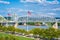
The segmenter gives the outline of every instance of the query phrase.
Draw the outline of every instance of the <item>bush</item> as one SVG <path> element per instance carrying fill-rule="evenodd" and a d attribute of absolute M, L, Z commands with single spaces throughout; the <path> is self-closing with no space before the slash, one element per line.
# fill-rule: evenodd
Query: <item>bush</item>
<path fill-rule="evenodd" d="M 38 35 L 42 38 L 47 38 L 49 40 L 53 38 L 57 38 L 60 37 L 60 30 L 52 28 L 45 29 L 35 28 L 30 31 L 30 32 L 34 34 L 34 35 Z"/>

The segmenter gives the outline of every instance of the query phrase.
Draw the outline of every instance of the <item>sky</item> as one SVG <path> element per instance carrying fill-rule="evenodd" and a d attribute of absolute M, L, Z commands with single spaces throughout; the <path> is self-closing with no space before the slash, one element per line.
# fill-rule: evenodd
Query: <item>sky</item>
<path fill-rule="evenodd" d="M 29 11 L 30 11 L 32 16 L 47 16 L 60 17 L 60 0 L 0 0 L 0 15 L 4 16 L 8 16 L 8 14 L 9 14 L 13 15 L 14 13 L 18 15 L 19 16 L 26 16 L 28 12 Z"/>

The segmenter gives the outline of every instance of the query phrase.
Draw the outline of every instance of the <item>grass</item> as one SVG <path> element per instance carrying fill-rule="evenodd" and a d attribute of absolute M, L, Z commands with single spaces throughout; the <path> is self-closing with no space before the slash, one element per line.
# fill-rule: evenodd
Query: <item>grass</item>
<path fill-rule="evenodd" d="M 20 36 L 16 36 L 3 33 L 0 33 L 0 40 L 35 40 L 33 39 Z"/>

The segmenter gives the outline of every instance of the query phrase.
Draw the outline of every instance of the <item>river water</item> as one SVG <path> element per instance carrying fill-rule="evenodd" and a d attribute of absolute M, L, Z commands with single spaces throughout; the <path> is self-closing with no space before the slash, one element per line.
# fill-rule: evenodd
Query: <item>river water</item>
<path fill-rule="evenodd" d="M 26 29 L 30 30 L 34 28 L 45 28 L 45 29 L 49 27 L 47 26 L 33 26 L 29 25 L 25 26 L 23 25 L 19 25 L 18 28 L 28 30 Z"/>

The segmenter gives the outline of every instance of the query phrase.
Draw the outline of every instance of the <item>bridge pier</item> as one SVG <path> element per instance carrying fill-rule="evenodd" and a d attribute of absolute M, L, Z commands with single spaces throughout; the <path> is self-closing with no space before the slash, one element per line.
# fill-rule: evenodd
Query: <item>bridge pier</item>
<path fill-rule="evenodd" d="M 47 26 L 49 25 L 45 22 L 42 22 L 43 25 Z"/>
<path fill-rule="evenodd" d="M 26 23 L 22 24 L 26 26 L 27 24 Z"/>
<path fill-rule="evenodd" d="M 58 23 L 56 22 L 53 26 L 53 28 L 58 29 Z"/>
<path fill-rule="evenodd" d="M 18 22 L 15 22 L 14 28 L 15 26 L 15 29 L 18 25 Z"/>

